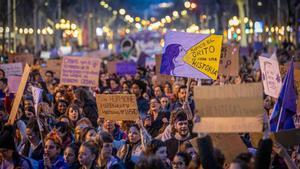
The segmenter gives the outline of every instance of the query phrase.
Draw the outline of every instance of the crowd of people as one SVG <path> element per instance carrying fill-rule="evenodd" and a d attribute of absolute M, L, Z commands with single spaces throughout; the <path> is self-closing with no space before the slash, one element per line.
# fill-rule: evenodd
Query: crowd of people
<path fill-rule="evenodd" d="M 170 81 L 161 81 L 154 68 L 144 67 L 139 66 L 136 74 L 121 76 L 107 73 L 107 66 L 102 63 L 99 78 L 99 86 L 94 88 L 59 85 L 59 80 L 52 71 L 48 71 L 42 76 L 39 65 L 33 65 L 22 99 L 14 126 L 7 123 L 14 95 L 8 89 L 8 82 L 4 71 L 0 69 L 0 97 L 2 101 L 0 105 L 0 169 L 14 169 L 18 168 L 27 169 L 35 168 L 60 169 L 160 169 L 196 169 L 200 168 L 211 169 L 229 168 L 234 169 L 248 169 L 287 168 L 292 169 L 300 167 L 300 158 L 299 145 L 288 149 L 269 138 L 270 130 L 264 126 L 263 136 L 258 147 L 253 146 L 248 133 L 239 134 L 249 151 L 240 153 L 233 161 L 228 161 L 221 150 L 215 147 L 209 133 L 192 133 L 193 124 L 200 121 L 195 112 L 195 104 L 193 98 L 193 87 L 199 85 L 221 85 L 260 82 L 260 71 L 254 65 L 260 53 L 256 53 L 249 56 L 240 56 L 240 73 L 237 77 L 221 76 L 216 81 L 208 80 L 189 79 L 180 77 L 172 77 Z M 116 121 L 104 119 L 99 117 L 95 98 L 96 94 L 135 94 L 140 118 L 133 121 Z M 35 109 L 31 86 L 43 89 L 42 98 L 37 110 Z M 264 107 L 266 111 L 264 122 L 268 124 L 268 117 L 275 102 L 274 98 L 265 95 L 265 103 Z M 288 62 L 295 53 L 283 50 L 278 50 L 277 55 L 278 61 L 282 64 Z"/>

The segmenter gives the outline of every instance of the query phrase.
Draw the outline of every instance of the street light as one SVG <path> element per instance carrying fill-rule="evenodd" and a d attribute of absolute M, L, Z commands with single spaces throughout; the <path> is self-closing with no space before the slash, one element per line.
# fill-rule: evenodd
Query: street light
<path fill-rule="evenodd" d="M 119 11 L 120 16 L 121 15 L 125 15 L 126 13 L 125 9 L 121 8 Z"/>

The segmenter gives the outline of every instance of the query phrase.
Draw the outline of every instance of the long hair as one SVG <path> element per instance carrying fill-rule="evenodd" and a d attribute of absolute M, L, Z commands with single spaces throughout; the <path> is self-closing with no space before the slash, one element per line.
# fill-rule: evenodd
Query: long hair
<path fill-rule="evenodd" d="M 171 72 L 175 67 L 174 62 L 173 64 L 173 59 L 177 57 L 178 56 L 180 52 L 179 47 L 183 46 L 179 44 L 171 44 L 167 46 L 164 53 L 163 52 L 162 59 L 160 73 L 163 74 L 170 74 Z"/>

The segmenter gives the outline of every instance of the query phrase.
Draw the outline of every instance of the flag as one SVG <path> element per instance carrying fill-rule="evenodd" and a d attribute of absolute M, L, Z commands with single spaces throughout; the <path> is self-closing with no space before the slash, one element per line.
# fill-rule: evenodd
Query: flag
<path fill-rule="evenodd" d="M 282 87 L 277 101 L 275 104 L 273 111 L 271 115 L 270 122 L 271 132 L 276 132 L 280 130 L 295 128 L 294 124 L 293 117 L 296 113 L 296 101 L 297 97 L 295 88 L 294 83 L 294 62 L 292 58 L 292 60 L 287 73 L 284 79 Z"/>

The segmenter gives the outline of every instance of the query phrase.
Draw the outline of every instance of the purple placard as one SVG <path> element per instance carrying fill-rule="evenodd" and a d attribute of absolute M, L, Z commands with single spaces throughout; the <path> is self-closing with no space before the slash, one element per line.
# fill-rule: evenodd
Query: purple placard
<path fill-rule="evenodd" d="M 120 62 L 116 64 L 116 73 L 119 75 L 123 75 L 128 74 L 132 75 L 136 74 L 137 70 L 136 69 L 137 66 L 135 62 L 131 62 L 123 61 L 125 62 Z"/>
<path fill-rule="evenodd" d="M 202 34 L 188 33 L 182 32 L 168 31 L 165 35 L 165 43 L 163 51 L 161 68 L 160 71 L 161 74 L 165 74 L 175 76 L 186 77 L 204 79 L 212 79 L 183 61 L 183 58 L 187 51 L 192 47 L 209 36 L 209 35 Z"/>

